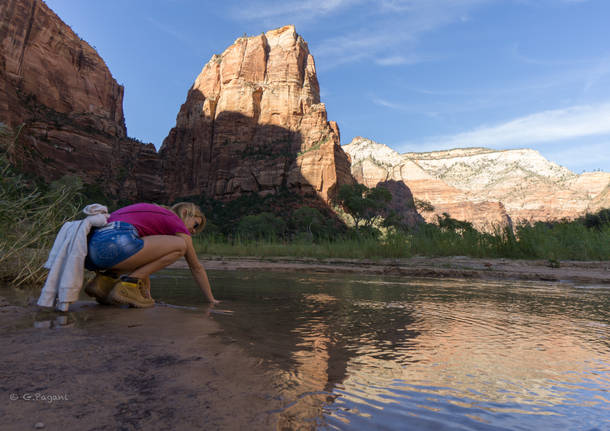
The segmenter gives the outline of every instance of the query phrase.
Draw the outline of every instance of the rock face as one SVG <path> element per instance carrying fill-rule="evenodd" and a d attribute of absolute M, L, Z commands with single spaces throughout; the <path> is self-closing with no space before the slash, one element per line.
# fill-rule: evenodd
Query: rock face
<path fill-rule="evenodd" d="M 417 199 L 428 200 L 435 208 L 435 213 L 424 214 L 427 219 L 438 213 L 447 212 L 454 218 L 472 222 L 477 228 L 487 230 L 490 226 L 512 222 L 547 220 L 578 217 L 587 211 L 593 211 L 610 206 L 610 173 L 596 172 L 577 175 L 562 167 L 545 159 L 536 151 L 527 149 L 498 151 L 482 148 L 473 148 L 423 153 L 412 153 L 398 154 L 384 145 L 362 138 L 356 138 L 344 148 L 351 156 L 353 161 L 352 170 L 356 179 L 368 185 L 390 178 L 405 181 Z"/>
<path fill-rule="evenodd" d="M 204 194 L 217 199 L 231 199 L 250 192 L 263 194 L 274 193 L 283 188 L 305 195 L 318 196 L 326 202 L 339 185 L 353 182 L 348 157 L 340 147 L 337 123 L 327 121 L 325 105 L 320 102 L 319 89 L 314 62 L 306 44 L 291 25 L 256 36 L 240 38 L 220 55 L 214 55 L 197 78 L 178 114 L 176 124 L 164 141 L 160 153 L 165 162 L 165 185 L 170 197 Z"/>
<path fill-rule="evenodd" d="M 65 174 L 77 174 L 88 184 L 98 184 L 100 188 L 123 198 L 154 199 L 161 194 L 161 164 L 153 145 L 145 145 L 127 138 L 122 107 L 123 89 L 114 79 L 103 61 L 92 47 L 81 39 L 40 0 L 7 0 L 0 2 L 0 121 L 20 132 L 13 157 L 23 170 L 35 173 L 47 180 L 56 179 Z"/>
<path fill-rule="evenodd" d="M 490 201 L 475 201 L 465 192 L 448 184 L 422 168 L 416 161 L 404 157 L 398 153 L 386 146 L 364 138 L 356 137 L 350 144 L 343 147 L 352 159 L 352 173 L 357 181 L 362 183 L 369 187 L 374 187 L 378 184 L 391 180 L 404 183 L 410 189 L 415 199 L 428 202 L 434 207 L 434 211 L 420 211 L 427 222 L 434 222 L 437 216 L 447 213 L 457 219 L 471 222 L 475 228 L 485 231 L 491 231 L 497 227 L 509 225 L 511 221 L 502 203 Z"/>
<path fill-rule="evenodd" d="M 610 182 L 610 173 L 597 172 L 578 175 L 544 158 L 536 151 L 529 149 L 507 150 L 500 151 L 481 148 L 463 149 L 426 153 L 407 153 L 402 156 L 416 161 L 423 169 L 458 189 L 466 191 L 472 199 L 501 201 L 505 206 L 508 213 L 515 222 L 545 220 L 573 219 L 588 211 L 610 206 L 610 201 L 602 199 L 601 194 Z"/>
<path fill-rule="evenodd" d="M 52 181 L 66 174 L 78 175 L 87 183 L 115 196 L 129 200 L 167 201 L 186 196 L 204 194 L 213 198 L 230 199 L 245 193 L 273 193 L 282 188 L 328 200 L 338 185 L 352 182 L 348 158 L 339 145 L 339 131 L 336 123 L 327 121 L 325 106 L 319 101 L 319 90 L 314 63 L 306 44 L 291 25 L 256 37 L 239 39 L 220 56 L 214 56 L 197 79 L 178 115 L 176 126 L 167 137 L 159 154 L 152 144 L 145 145 L 127 137 L 122 107 L 123 91 L 95 50 L 81 39 L 40 0 L 8 0 L 0 4 L 0 121 L 20 133 L 12 158 L 22 169 Z"/>
<path fill-rule="evenodd" d="M 403 181 L 387 180 L 376 184 L 376 186 L 382 187 L 388 190 L 392 194 L 392 199 L 382 215 L 385 219 L 393 212 L 399 217 L 401 224 L 410 227 L 414 227 L 420 223 L 424 222 L 424 218 L 417 212 L 412 192 Z"/>

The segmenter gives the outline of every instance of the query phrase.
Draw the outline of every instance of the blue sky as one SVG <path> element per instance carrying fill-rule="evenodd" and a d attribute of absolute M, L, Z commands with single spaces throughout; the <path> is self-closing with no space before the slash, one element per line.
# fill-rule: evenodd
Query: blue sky
<path fill-rule="evenodd" d="M 610 171 L 610 35 L 609 26 L 610 0 L 325 0 L 235 1 L 157 0 L 138 1 L 114 0 L 46 0 L 47 4 L 103 57 L 117 81 L 125 86 L 124 110 L 129 135 L 159 147 L 173 125 L 179 109 L 196 77 L 213 54 L 219 54 L 242 35 L 252 36 L 288 24 L 294 24 L 315 58 L 322 100 L 326 105 L 329 119 L 339 123 L 343 145 L 358 135 L 383 143 L 400 152 L 421 152 L 460 147 L 481 146 L 498 149 L 534 148 L 544 156 L 578 173 L 587 170 Z"/>

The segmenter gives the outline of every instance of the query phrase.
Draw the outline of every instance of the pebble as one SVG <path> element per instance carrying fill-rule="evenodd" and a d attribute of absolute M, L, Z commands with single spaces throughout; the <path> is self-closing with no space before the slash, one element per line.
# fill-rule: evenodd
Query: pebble
<path fill-rule="evenodd" d="M 41 422 L 39 422 L 34 425 L 35 430 L 36 429 L 41 429 L 45 427 L 45 424 Z"/>

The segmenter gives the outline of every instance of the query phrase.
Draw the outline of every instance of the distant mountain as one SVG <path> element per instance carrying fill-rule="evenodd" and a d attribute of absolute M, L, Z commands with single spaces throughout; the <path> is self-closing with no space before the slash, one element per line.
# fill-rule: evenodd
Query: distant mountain
<path fill-rule="evenodd" d="M 610 173 L 600 172 L 591 172 L 578 175 L 563 167 L 547 160 L 536 151 L 529 149 L 507 150 L 495 150 L 484 148 L 470 148 L 420 153 L 398 153 L 386 146 L 358 136 L 342 148 L 351 156 L 353 177 L 369 186 L 374 186 L 377 182 L 391 179 L 404 181 L 411 190 L 415 198 L 429 201 L 436 209 L 434 213 L 426 216 L 427 220 L 442 212 L 447 212 L 455 218 L 470 221 L 480 228 L 490 223 L 497 224 L 504 210 L 513 222 L 574 218 L 586 212 L 610 206 Z"/>

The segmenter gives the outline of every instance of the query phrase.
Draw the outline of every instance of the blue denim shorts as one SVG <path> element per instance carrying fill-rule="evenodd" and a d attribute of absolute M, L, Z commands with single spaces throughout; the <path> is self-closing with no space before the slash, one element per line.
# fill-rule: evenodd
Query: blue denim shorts
<path fill-rule="evenodd" d="M 133 255 L 143 248 L 144 242 L 140 237 L 135 227 L 129 223 L 118 221 L 114 221 L 101 228 L 94 229 L 88 240 L 88 254 L 85 263 L 85 267 L 90 270 L 106 269 L 112 267 Z"/>

